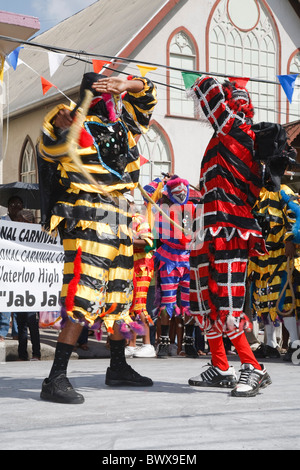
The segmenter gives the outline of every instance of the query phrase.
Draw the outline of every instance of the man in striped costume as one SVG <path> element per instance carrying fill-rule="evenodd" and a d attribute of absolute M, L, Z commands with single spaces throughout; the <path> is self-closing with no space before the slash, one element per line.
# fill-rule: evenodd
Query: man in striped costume
<path fill-rule="evenodd" d="M 266 342 L 261 344 L 254 354 L 258 358 L 264 358 L 268 357 L 281 358 L 278 347 L 275 329 L 282 321 L 289 334 L 290 344 L 284 360 L 291 361 L 292 355 L 297 349 L 299 338 L 297 324 L 299 313 L 299 301 L 295 299 L 299 296 L 299 271 L 294 268 L 294 258 L 296 258 L 297 244 L 300 240 L 297 232 L 295 238 L 294 227 L 300 223 L 296 217 L 295 208 L 299 219 L 300 207 L 296 196 L 288 186 L 282 184 L 279 191 L 270 191 L 266 188 L 261 189 L 260 198 L 254 209 L 260 219 L 268 251 L 266 255 L 251 258 L 248 267 L 249 278 L 251 279 L 251 298 L 253 313 L 253 318 L 263 322 L 266 336 Z M 291 201 L 293 207 L 288 206 Z M 286 284 L 289 276 L 290 282 Z"/>
<path fill-rule="evenodd" d="M 187 94 L 194 98 L 204 119 L 213 127 L 214 132 L 202 161 L 200 180 L 200 190 L 204 213 L 203 233 L 197 233 L 195 245 L 191 252 L 191 309 L 198 320 L 201 328 L 206 332 L 212 356 L 212 365 L 207 371 L 189 380 L 189 385 L 204 386 L 219 386 L 232 387 L 232 396 L 255 396 L 260 389 L 271 383 L 271 379 L 262 365 L 257 362 L 244 333 L 250 324 L 243 311 L 248 257 L 253 254 L 265 254 L 265 246 L 260 227 L 251 213 L 252 208 L 259 196 L 261 185 L 258 163 L 254 161 L 254 147 L 255 135 L 251 128 L 252 118 L 254 113 L 249 94 L 246 89 L 239 87 L 238 83 L 226 83 L 222 85 L 214 78 L 206 76 L 198 78 Z M 223 334 L 227 334 L 239 355 L 242 364 L 240 377 L 238 383 L 233 366 L 229 367 L 223 343 Z"/>
<path fill-rule="evenodd" d="M 184 341 L 186 355 L 198 356 L 194 344 L 194 318 L 191 317 L 189 308 L 190 304 L 190 247 L 192 236 L 192 223 L 194 215 L 194 204 L 189 201 L 189 181 L 174 175 L 166 178 L 157 203 L 163 211 L 171 220 L 169 220 L 158 211 L 155 215 L 155 229 L 158 241 L 154 256 L 155 260 L 157 291 L 159 302 L 158 316 L 160 320 L 161 333 L 159 339 L 157 357 L 165 357 L 169 355 L 170 331 L 170 321 L 174 319 L 177 332 L 177 354 L 182 353 L 181 346 Z M 159 189 L 160 181 L 156 180 L 144 188 L 149 191 L 151 186 L 157 184 Z M 180 309 L 177 303 L 178 298 L 180 302 Z M 183 339 L 183 326 L 185 335 Z M 175 226 L 171 221 L 175 222 Z"/>
<path fill-rule="evenodd" d="M 93 73 L 84 74 L 80 91 L 80 104 L 84 98 L 86 88 L 93 92 L 93 97 L 80 135 L 78 151 L 81 158 L 82 171 L 75 165 L 68 152 L 68 133 L 73 121 L 72 109 L 64 105 L 57 106 L 46 116 L 38 148 L 40 185 L 42 194 L 42 225 L 51 233 L 58 230 L 62 238 L 65 254 L 63 284 L 61 294 L 63 327 L 57 343 L 56 352 L 50 375 L 43 383 L 41 399 L 66 403 L 83 403 L 84 397 L 73 389 L 66 376 L 67 365 L 74 346 L 84 325 L 100 333 L 102 321 L 110 336 L 111 361 L 106 376 L 106 385 L 152 385 L 151 379 L 138 375 L 126 362 L 124 353 L 125 341 L 122 333 L 131 323 L 129 311 L 132 300 L 133 258 L 132 236 L 130 227 L 131 217 L 128 204 L 122 193 L 132 190 L 137 186 L 139 175 L 139 154 L 134 137 L 139 134 L 147 132 L 150 119 L 156 102 L 156 89 L 148 79 L 135 77 L 106 77 Z M 93 177 L 92 181 L 83 172 Z"/>

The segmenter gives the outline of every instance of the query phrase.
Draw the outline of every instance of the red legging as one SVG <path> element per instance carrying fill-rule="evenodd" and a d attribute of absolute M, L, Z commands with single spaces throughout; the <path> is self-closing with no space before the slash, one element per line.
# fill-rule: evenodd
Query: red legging
<path fill-rule="evenodd" d="M 247 363 L 253 365 L 255 369 L 261 370 L 261 367 L 257 361 L 251 349 L 245 334 L 244 331 L 232 331 L 227 333 L 227 335 L 231 341 L 236 350 L 238 354 L 242 364 Z M 207 336 L 212 357 L 212 362 L 213 366 L 217 367 L 223 371 L 227 370 L 229 366 L 227 358 L 223 341 L 223 336 L 219 333 L 210 331 Z"/>

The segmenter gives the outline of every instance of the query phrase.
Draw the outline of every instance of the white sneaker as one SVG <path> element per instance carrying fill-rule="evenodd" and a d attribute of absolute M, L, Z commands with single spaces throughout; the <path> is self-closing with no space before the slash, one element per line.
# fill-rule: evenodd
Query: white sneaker
<path fill-rule="evenodd" d="M 143 344 L 141 347 L 137 348 L 133 354 L 133 357 L 143 357 L 147 358 L 156 357 L 156 355 L 155 348 L 150 344 Z"/>
<path fill-rule="evenodd" d="M 231 392 L 231 396 L 242 397 L 252 397 L 256 396 L 260 389 L 260 388 L 264 388 L 271 384 L 272 382 L 270 377 L 263 365 L 261 363 L 262 370 L 255 369 L 252 364 L 242 364 L 240 371 L 241 371 L 240 377 L 238 382 L 235 388 Z"/>
<path fill-rule="evenodd" d="M 210 367 L 206 371 L 199 374 L 198 376 L 190 378 L 188 382 L 190 386 L 209 387 L 218 387 L 231 388 L 235 387 L 237 383 L 237 379 L 235 369 L 231 366 L 225 371 L 223 371 L 217 367 L 212 365 L 208 364 L 206 365 Z"/>
<path fill-rule="evenodd" d="M 138 349 L 137 347 L 127 346 L 125 348 L 125 356 L 126 358 L 130 358 L 133 357 L 134 352 Z"/>

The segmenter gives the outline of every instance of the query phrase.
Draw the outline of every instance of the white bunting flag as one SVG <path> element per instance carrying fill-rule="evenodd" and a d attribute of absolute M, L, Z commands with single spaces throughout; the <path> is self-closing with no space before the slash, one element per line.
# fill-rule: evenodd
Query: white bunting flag
<path fill-rule="evenodd" d="M 48 52 L 49 67 L 50 71 L 50 76 L 53 76 L 54 74 L 61 64 L 65 57 L 65 54 L 63 54 L 52 52 Z"/>

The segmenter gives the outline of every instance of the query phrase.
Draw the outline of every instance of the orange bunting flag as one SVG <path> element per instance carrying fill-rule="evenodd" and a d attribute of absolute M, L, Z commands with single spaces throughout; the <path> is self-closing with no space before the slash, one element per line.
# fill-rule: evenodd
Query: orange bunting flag
<path fill-rule="evenodd" d="M 242 88 L 246 88 L 247 84 L 250 79 L 251 78 L 245 77 L 230 77 L 228 78 L 230 82 L 236 82 L 236 84 Z"/>
<path fill-rule="evenodd" d="M 46 78 L 41 77 L 42 88 L 43 90 L 43 95 L 45 95 L 49 90 L 52 86 L 55 86 L 52 83 L 45 79 Z"/>
<path fill-rule="evenodd" d="M 139 65 L 136 66 L 139 68 L 140 73 L 142 77 L 145 77 L 146 75 L 149 71 L 153 71 L 157 69 L 157 67 L 154 67 Z"/>
<path fill-rule="evenodd" d="M 93 68 L 95 73 L 100 73 L 100 72 L 106 64 L 111 64 L 111 62 L 104 60 L 93 60 Z"/>

